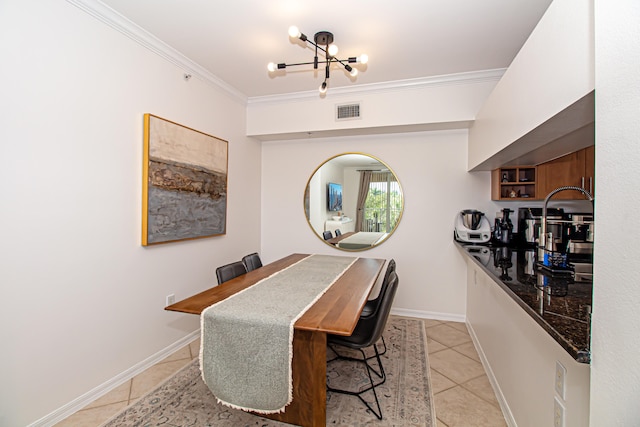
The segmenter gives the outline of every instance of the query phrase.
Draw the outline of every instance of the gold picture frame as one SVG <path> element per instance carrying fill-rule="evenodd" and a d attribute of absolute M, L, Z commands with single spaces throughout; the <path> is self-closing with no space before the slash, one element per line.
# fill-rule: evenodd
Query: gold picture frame
<path fill-rule="evenodd" d="M 228 147 L 229 142 L 148 113 L 144 117 L 143 193 L 142 246 L 208 237 L 226 234 Z"/>

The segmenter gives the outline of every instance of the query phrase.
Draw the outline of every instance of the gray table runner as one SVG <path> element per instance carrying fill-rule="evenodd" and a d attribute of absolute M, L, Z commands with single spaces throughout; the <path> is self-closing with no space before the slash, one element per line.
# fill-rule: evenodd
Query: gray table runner
<path fill-rule="evenodd" d="M 268 414 L 282 412 L 292 399 L 292 379 L 291 364 L 293 344 L 293 326 L 295 322 L 357 259 L 353 257 L 312 255 L 230 297 L 205 309 L 201 316 L 201 342 L 200 365 L 203 379 L 219 402 L 234 408 Z"/>

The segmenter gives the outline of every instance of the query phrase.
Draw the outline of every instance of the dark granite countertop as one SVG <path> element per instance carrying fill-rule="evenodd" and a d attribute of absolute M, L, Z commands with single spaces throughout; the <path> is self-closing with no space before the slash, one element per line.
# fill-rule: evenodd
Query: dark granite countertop
<path fill-rule="evenodd" d="M 553 338 L 577 361 L 583 363 L 590 363 L 590 325 L 593 282 L 576 282 L 571 275 L 556 277 L 536 267 L 536 248 L 517 248 L 494 246 L 484 246 L 454 242 L 479 266 Z"/>

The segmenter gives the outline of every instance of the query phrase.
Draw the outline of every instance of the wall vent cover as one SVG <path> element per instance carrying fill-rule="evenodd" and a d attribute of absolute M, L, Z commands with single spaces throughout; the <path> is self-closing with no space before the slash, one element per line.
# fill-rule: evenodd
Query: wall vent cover
<path fill-rule="evenodd" d="M 361 117 L 360 103 L 355 103 L 351 104 L 337 105 L 336 108 L 336 120 L 342 120 L 357 119 Z"/>

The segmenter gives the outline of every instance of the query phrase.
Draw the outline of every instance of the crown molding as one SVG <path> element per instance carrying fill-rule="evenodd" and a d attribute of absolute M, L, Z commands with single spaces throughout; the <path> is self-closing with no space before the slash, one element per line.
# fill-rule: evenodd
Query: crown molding
<path fill-rule="evenodd" d="M 499 81 L 507 68 L 502 68 L 436 76 L 376 83 L 330 88 L 330 96 L 328 92 L 326 97 L 332 96 L 359 94 L 371 94 L 419 89 L 447 85 L 458 85 L 478 83 L 490 81 Z M 256 105 L 259 104 L 271 104 L 284 103 L 292 101 L 309 100 L 318 99 L 319 95 L 317 90 L 309 90 L 311 91 L 298 92 L 285 94 L 261 96 L 248 98 L 248 104 Z"/>
<path fill-rule="evenodd" d="M 182 69 L 187 73 L 198 77 L 204 81 L 226 92 L 235 98 L 246 104 L 247 100 L 247 96 L 235 88 L 231 86 L 179 52 L 136 24 L 103 3 L 97 0 L 66 0 L 69 3 L 128 37 L 142 46 L 173 64 Z"/>

